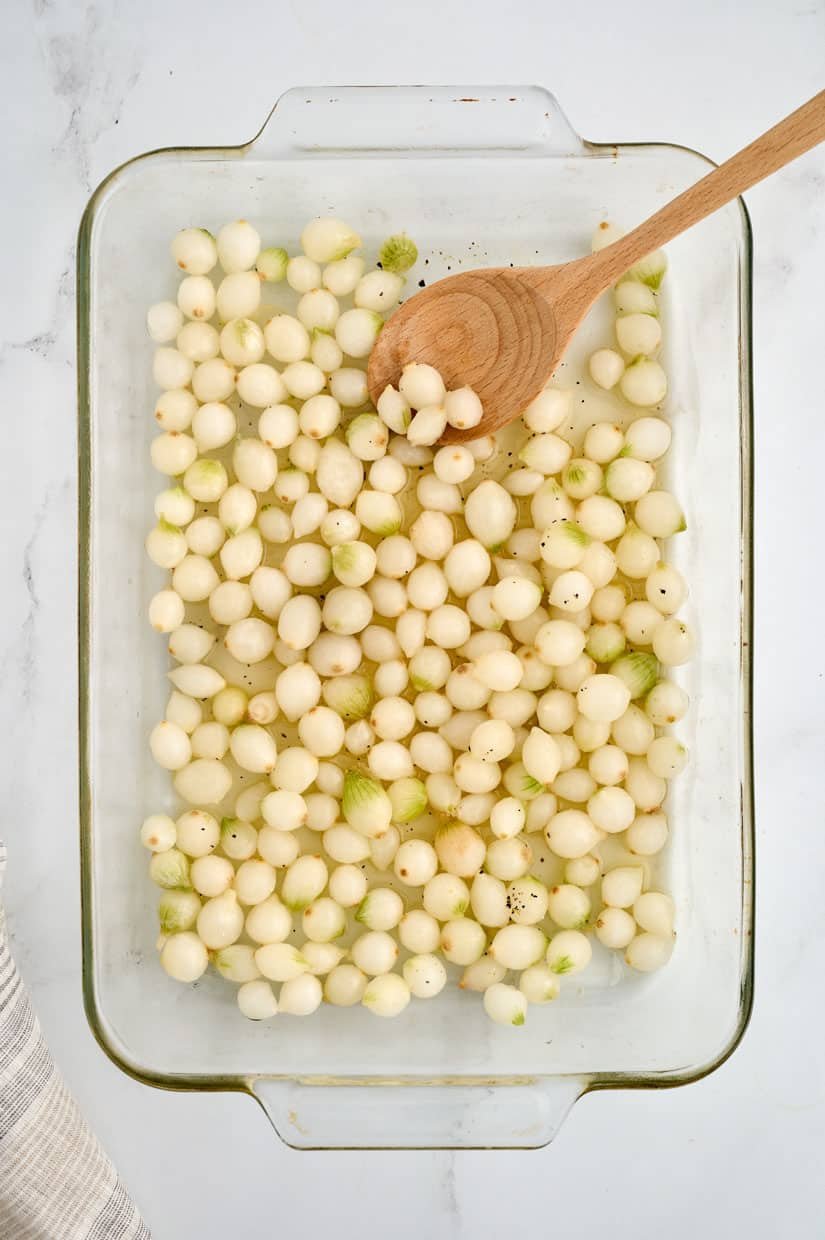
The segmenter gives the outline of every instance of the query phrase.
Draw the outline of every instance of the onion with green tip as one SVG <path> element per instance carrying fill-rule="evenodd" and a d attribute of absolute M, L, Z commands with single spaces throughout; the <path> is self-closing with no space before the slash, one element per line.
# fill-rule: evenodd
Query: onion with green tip
<path fill-rule="evenodd" d="M 285 278 L 288 259 L 287 251 L 279 247 L 269 247 L 261 251 L 256 262 L 256 270 L 261 279 L 267 282 L 279 282 Z"/>
<path fill-rule="evenodd" d="M 355 721 L 363 718 L 369 713 L 374 700 L 374 696 L 371 683 L 368 677 L 360 674 L 352 674 L 332 678 L 323 683 L 322 694 L 325 703 L 346 721 Z"/>
<path fill-rule="evenodd" d="M 320 855 L 305 855 L 299 857 L 288 867 L 281 886 L 281 900 L 291 912 L 301 912 L 323 892 L 328 878 L 328 869 Z"/>
<path fill-rule="evenodd" d="M 185 891 L 190 889 L 189 860 L 180 850 L 173 848 L 161 853 L 154 854 L 151 859 L 149 870 L 151 879 L 159 886 L 169 890 L 176 890 Z"/>
<path fill-rule="evenodd" d="M 421 780 L 413 777 L 404 777 L 394 781 L 389 787 L 388 794 L 392 808 L 392 820 L 397 823 L 407 823 L 420 816 L 427 809 L 428 799 L 425 786 Z"/>
<path fill-rule="evenodd" d="M 659 249 L 642 259 L 632 267 L 624 278 L 636 280 L 654 290 L 658 290 L 667 269 L 667 258 L 665 252 Z"/>
<path fill-rule="evenodd" d="M 392 803 L 388 794 L 379 782 L 359 770 L 349 770 L 345 776 L 342 803 L 342 811 L 345 819 L 353 828 L 369 838 L 379 836 L 388 829 L 392 820 Z"/>
<path fill-rule="evenodd" d="M 613 622 L 592 624 L 589 631 L 585 648 L 587 654 L 598 663 L 609 663 L 618 659 L 624 652 L 626 641 L 624 632 L 619 625 Z"/>
<path fill-rule="evenodd" d="M 379 252 L 378 263 L 384 270 L 399 274 L 407 271 L 414 265 L 418 258 L 417 245 L 404 233 L 391 235 L 383 244 Z"/>
<path fill-rule="evenodd" d="M 233 982 L 241 984 L 253 981 L 261 976 L 255 960 L 255 948 L 249 945 L 240 944 L 236 943 L 217 951 L 213 958 L 213 963 L 218 973 L 227 980 Z"/>
<path fill-rule="evenodd" d="M 654 654 L 644 652 L 632 651 L 623 655 L 611 665 L 610 672 L 621 679 L 630 690 L 632 699 L 636 699 L 647 694 L 659 680 L 659 664 Z"/>
<path fill-rule="evenodd" d="M 196 893 L 190 890 L 170 889 L 161 899 L 158 906 L 158 912 L 161 934 L 168 935 L 191 929 L 194 925 L 201 907 L 201 902 Z"/>

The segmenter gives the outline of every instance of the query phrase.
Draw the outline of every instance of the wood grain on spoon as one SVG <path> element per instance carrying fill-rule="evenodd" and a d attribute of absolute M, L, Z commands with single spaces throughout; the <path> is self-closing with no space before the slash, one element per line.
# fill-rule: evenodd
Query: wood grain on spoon
<path fill-rule="evenodd" d="M 825 139 L 825 90 L 619 240 L 596 254 L 553 267 L 479 269 L 447 277 L 411 298 L 393 314 L 381 332 L 368 362 L 368 386 L 374 403 L 388 384 L 397 385 L 404 364 L 426 361 L 440 371 L 448 389 L 470 385 L 480 398 L 485 411 L 481 423 L 467 432 L 448 428 L 442 442 L 460 442 L 493 433 L 520 415 L 555 370 L 579 324 L 595 300 L 638 261 Z"/>

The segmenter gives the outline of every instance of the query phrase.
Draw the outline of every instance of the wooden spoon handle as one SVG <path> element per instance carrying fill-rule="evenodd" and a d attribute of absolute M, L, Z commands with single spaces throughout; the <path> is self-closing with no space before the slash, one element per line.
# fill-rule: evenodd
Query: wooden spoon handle
<path fill-rule="evenodd" d="M 821 142 L 825 141 L 825 91 L 822 91 L 786 118 L 680 195 L 627 235 L 590 258 L 596 278 L 602 282 L 602 291 L 616 281 L 629 267 L 729 202 L 743 192 Z"/>

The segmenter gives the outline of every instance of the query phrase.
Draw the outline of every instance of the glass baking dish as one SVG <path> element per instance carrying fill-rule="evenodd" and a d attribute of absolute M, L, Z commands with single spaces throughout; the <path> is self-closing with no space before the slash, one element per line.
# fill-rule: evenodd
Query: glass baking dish
<path fill-rule="evenodd" d="M 742 202 L 732 204 L 670 245 L 664 305 L 669 414 L 675 431 L 670 483 L 684 503 L 690 528 L 671 551 L 692 589 L 687 613 L 700 631 L 699 655 L 682 678 L 693 704 L 680 729 L 691 751 L 691 764 L 668 798 L 672 834 L 665 865 L 677 906 L 678 941 L 670 965 L 655 975 L 631 975 L 614 956 L 595 966 L 515 1031 L 490 1024 L 477 997 L 446 990 L 434 1004 L 415 1003 L 390 1024 L 361 1009 L 322 1009 L 310 1020 L 243 1021 L 230 986 L 209 974 L 191 989 L 172 983 L 159 968 L 154 947 L 156 890 L 150 885 L 136 827 L 149 811 L 174 807 L 168 777 L 151 762 L 146 738 L 167 697 L 165 649 L 146 621 L 146 602 L 160 582 L 142 547 L 159 481 L 148 460 L 154 397 L 144 310 L 175 287 L 167 246 L 178 227 L 246 217 L 270 240 L 294 249 L 304 221 L 328 211 L 354 222 L 371 249 L 394 230 L 408 230 L 422 251 L 410 285 L 468 266 L 559 262 L 585 253 L 593 226 L 606 217 L 630 228 L 707 171 L 710 160 L 671 145 L 595 145 L 578 138 L 551 95 L 539 87 L 292 89 L 281 98 L 255 140 L 238 148 L 161 150 L 134 159 L 108 176 L 90 199 L 80 227 L 78 261 L 80 508 L 80 777 L 85 1001 L 92 1030 L 113 1061 L 144 1082 L 170 1088 L 246 1090 L 262 1103 L 280 1137 L 295 1147 L 536 1147 L 550 1141 L 574 1099 L 592 1088 L 680 1085 L 716 1068 L 740 1041 L 750 1012 L 752 980 L 751 553 L 750 232 Z M 573 344 L 569 366 L 606 337 L 608 309 L 598 305 Z M 587 409 L 612 417 L 610 395 L 589 393 Z"/>

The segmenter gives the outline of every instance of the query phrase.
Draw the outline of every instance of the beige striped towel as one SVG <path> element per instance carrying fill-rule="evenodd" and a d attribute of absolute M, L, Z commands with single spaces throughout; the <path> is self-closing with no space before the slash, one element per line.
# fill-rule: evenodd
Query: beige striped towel
<path fill-rule="evenodd" d="M 84 1120 L 77 1105 L 64 1084 L 44 1042 L 31 1002 L 9 952 L 3 915 L 0 908 L 0 1240 L 149 1240 L 150 1234 L 113 1167 Z M 6 860 L 6 848 L 0 840 L 0 884 Z"/>

